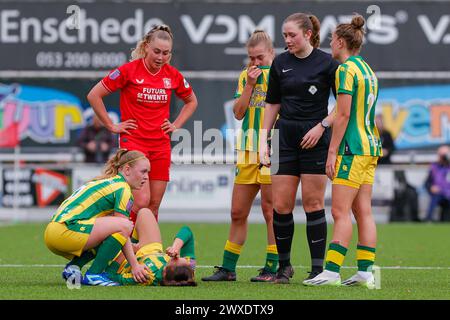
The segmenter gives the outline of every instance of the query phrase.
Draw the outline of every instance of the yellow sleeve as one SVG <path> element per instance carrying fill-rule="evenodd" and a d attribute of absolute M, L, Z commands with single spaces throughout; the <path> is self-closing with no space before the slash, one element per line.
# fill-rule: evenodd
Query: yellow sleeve
<path fill-rule="evenodd" d="M 355 83 L 354 74 L 351 70 L 347 64 L 342 64 L 337 68 L 336 73 L 335 82 L 336 80 L 336 94 L 343 93 L 352 95 L 354 92 L 354 87 Z"/>
<path fill-rule="evenodd" d="M 116 195 L 116 201 L 114 210 L 119 213 L 126 215 L 128 218 L 130 215 L 131 210 L 133 203 L 133 199 L 130 187 L 124 183 L 124 187 L 117 190 Z"/>
<path fill-rule="evenodd" d="M 235 99 L 240 97 L 241 96 L 245 85 L 247 80 L 247 69 L 246 69 L 242 71 L 239 77 L 238 84 L 234 97 Z"/>

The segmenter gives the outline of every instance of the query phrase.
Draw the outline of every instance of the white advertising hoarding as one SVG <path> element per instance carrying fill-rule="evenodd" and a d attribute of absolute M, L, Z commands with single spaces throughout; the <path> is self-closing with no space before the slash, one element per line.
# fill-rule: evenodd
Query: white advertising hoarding
<path fill-rule="evenodd" d="M 197 208 L 206 209 L 212 209 L 229 208 L 231 203 L 231 197 L 234 175 L 233 177 L 234 166 L 228 165 L 187 165 L 185 166 L 174 166 L 171 170 L 171 180 L 168 185 L 161 207 L 169 209 Z"/>

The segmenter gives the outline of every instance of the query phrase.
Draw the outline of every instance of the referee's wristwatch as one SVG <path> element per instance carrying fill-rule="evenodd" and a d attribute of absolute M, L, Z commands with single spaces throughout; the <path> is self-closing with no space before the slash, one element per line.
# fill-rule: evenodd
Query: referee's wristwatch
<path fill-rule="evenodd" d="M 330 123 L 325 119 L 323 119 L 320 124 L 321 124 L 321 126 L 325 129 L 326 129 L 330 127 Z"/>

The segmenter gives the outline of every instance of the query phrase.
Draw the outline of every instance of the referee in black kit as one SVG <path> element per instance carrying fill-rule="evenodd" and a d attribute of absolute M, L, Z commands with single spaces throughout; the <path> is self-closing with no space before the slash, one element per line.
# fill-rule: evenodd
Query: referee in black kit
<path fill-rule="evenodd" d="M 288 283 L 294 272 L 290 259 L 291 246 L 294 232 L 293 210 L 295 206 L 297 189 L 301 181 L 302 201 L 307 220 L 307 235 L 311 258 L 311 271 L 307 279 L 313 278 L 322 271 L 327 240 L 327 227 L 324 206 L 324 197 L 327 179 L 325 167 L 331 134 L 330 129 L 334 116 L 334 112 L 328 113 L 328 102 L 331 88 L 335 96 L 335 72 L 339 64 L 331 55 L 318 49 L 320 42 L 320 22 L 314 15 L 295 13 L 286 18 L 283 23 L 283 35 L 288 51 L 277 56 L 273 62 L 270 71 L 264 123 L 260 141 L 261 164 L 270 165 L 267 143 L 267 133 L 276 121 L 275 128 L 279 130 L 279 161 L 277 170 L 272 166 L 272 185 L 274 214 L 273 223 L 279 257 L 279 266 L 275 283 Z"/>

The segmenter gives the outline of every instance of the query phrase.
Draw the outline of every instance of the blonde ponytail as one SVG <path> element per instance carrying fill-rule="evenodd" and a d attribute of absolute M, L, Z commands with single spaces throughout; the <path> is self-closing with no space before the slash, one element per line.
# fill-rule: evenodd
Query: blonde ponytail
<path fill-rule="evenodd" d="M 260 44 L 260 43 L 264 43 L 266 47 L 267 48 L 271 50 L 272 48 L 273 50 L 273 43 L 269 35 L 264 30 L 256 29 L 252 34 L 248 40 L 246 44 L 246 48 L 253 47 L 254 47 Z"/>
<path fill-rule="evenodd" d="M 136 48 L 132 49 L 131 56 L 130 62 L 131 61 L 144 58 L 146 54 L 145 48 L 146 44 L 151 42 L 152 40 L 156 38 L 164 40 L 173 41 L 173 35 L 171 30 L 169 26 L 165 25 L 156 25 L 138 42 Z"/>
<path fill-rule="evenodd" d="M 104 166 L 102 175 L 95 178 L 92 180 L 98 180 L 110 178 L 116 176 L 118 173 L 120 168 L 127 164 L 132 166 L 135 161 L 145 158 L 145 155 L 139 151 L 135 150 L 129 151 L 126 149 L 119 149 L 114 156 L 112 156 Z"/>

